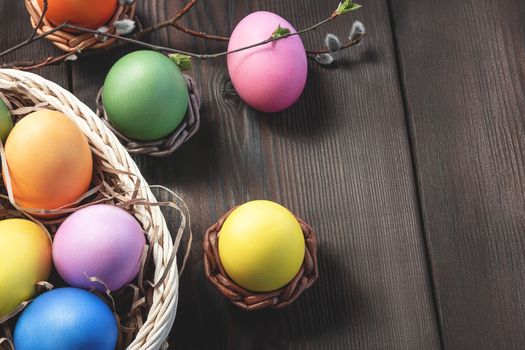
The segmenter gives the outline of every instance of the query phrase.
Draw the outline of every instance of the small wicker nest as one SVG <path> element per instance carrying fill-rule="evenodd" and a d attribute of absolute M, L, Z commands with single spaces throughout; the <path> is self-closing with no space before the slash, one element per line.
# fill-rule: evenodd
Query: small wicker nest
<path fill-rule="evenodd" d="M 46 39 L 50 40 L 53 44 L 65 52 L 80 51 L 87 49 L 104 49 L 114 44 L 117 39 L 111 38 L 107 38 L 106 40 L 102 40 L 93 34 L 87 33 L 74 33 L 63 30 L 60 30 L 50 35 L 46 36 Z M 109 34 L 116 34 L 116 29 L 114 23 L 119 20 L 128 19 L 135 19 L 135 1 L 130 5 L 124 5 L 120 4 L 113 16 L 106 25 Z M 29 13 L 32 27 L 35 28 L 38 24 L 42 14 L 42 10 L 39 5 L 37 0 L 25 0 L 26 8 Z M 42 25 L 37 31 L 38 35 L 54 29 L 57 26 L 44 18 Z"/>
<path fill-rule="evenodd" d="M 189 102 L 188 109 L 184 118 L 179 126 L 170 134 L 164 138 L 159 140 L 144 142 L 133 140 L 119 132 L 110 122 L 108 116 L 103 107 L 102 96 L 103 86 L 99 91 L 96 101 L 97 108 L 96 113 L 104 122 L 109 129 L 118 137 L 129 153 L 147 155 L 158 157 L 163 157 L 168 156 L 177 150 L 183 144 L 191 138 L 198 130 L 200 126 L 200 113 L 201 99 L 192 76 L 184 75 L 188 87 L 189 97 Z"/>
<path fill-rule="evenodd" d="M 218 250 L 218 240 L 219 234 L 224 222 L 233 210 L 238 207 L 234 207 L 218 220 L 219 221 L 209 228 L 205 234 L 204 242 L 203 246 L 204 250 L 204 264 L 205 274 L 209 281 L 227 298 L 234 304 L 240 308 L 249 311 L 267 308 L 282 308 L 288 306 L 293 302 L 308 288 L 317 280 L 318 276 L 317 247 L 317 239 L 315 233 L 312 228 L 301 219 L 296 217 L 302 229 L 305 239 L 306 246 L 304 262 L 296 276 L 284 287 L 275 291 L 260 293 L 249 291 L 232 281 L 225 271 L 220 261 Z"/>

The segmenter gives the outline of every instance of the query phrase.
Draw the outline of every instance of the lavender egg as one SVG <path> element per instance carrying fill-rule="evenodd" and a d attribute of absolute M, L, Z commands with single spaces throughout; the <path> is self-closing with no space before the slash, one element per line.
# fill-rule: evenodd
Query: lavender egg
<path fill-rule="evenodd" d="M 284 110 L 296 102 L 303 90 L 307 79 L 307 59 L 305 49 L 300 37 L 296 35 L 270 43 L 245 50 L 229 54 L 227 58 L 228 68 L 232 83 L 242 99 L 254 109 L 264 112 L 276 112 Z M 271 12 L 260 11 L 252 13 L 241 20 L 234 30 L 229 41 L 228 51 L 234 50 L 254 44 L 270 38 L 278 26 L 289 29 L 292 33 L 296 31 L 291 24 L 281 17 Z"/>
<path fill-rule="evenodd" d="M 55 236 L 52 249 L 54 263 L 59 274 L 69 285 L 80 288 L 89 289 L 95 288 L 102 292 L 106 291 L 106 286 L 111 291 L 118 290 L 133 280 L 138 275 L 142 253 L 146 243 L 143 229 L 132 215 L 122 209 L 108 205 L 94 205 L 79 210 L 66 219 L 59 228 Z"/>

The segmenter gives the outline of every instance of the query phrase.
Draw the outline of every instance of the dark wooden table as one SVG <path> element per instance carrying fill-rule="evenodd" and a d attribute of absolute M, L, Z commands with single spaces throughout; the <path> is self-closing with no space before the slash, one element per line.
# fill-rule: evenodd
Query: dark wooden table
<path fill-rule="evenodd" d="M 175 349 L 525 349 L 525 1 L 517 0 L 492 1 L 379 0 L 363 2 L 364 8 L 327 26 L 324 30 L 346 37 L 353 19 L 362 19 L 369 33 L 361 47 L 347 51 L 333 70 L 310 64 L 308 84 L 298 104 L 277 115 L 262 115 L 246 107 L 230 87 L 224 59 L 195 63 L 194 74 L 204 97 L 202 130 L 169 159 L 136 158 L 149 182 L 168 186 L 184 196 L 191 210 L 195 239 L 187 269 L 181 281 L 179 310 L 170 344 Z M 282 311 L 242 312 L 231 305 L 203 278 L 202 237 L 206 228 L 231 206 L 256 198 L 275 199 L 308 220 L 319 233 L 320 280 L 294 305 Z M 300 28 L 324 18 L 337 4 L 337 0 L 271 1 L 202 0 L 184 20 L 189 27 L 226 36 L 243 16 L 255 10 L 274 10 Z M 93 108 L 96 93 L 111 65 L 132 46 L 92 56 L 70 64 L 42 69 L 39 73 L 69 89 Z M 25 39 L 30 31 L 22 0 L 0 0 L 0 51 Z M 164 31 L 151 36 L 150 41 L 176 47 L 213 52 L 224 48 L 224 43 L 208 42 L 175 32 Z M 182 5 L 181 0 L 139 0 L 140 16 L 146 24 L 172 16 Z M 4 61 L 40 57 L 59 52 L 44 40 L 7 57 Z M 323 30 L 304 36 L 307 47 L 320 46 L 324 35 Z"/>

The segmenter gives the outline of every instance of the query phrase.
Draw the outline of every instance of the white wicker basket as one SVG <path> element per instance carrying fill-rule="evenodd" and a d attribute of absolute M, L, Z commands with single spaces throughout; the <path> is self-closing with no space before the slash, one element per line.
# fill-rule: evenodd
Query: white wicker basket
<path fill-rule="evenodd" d="M 121 184 L 121 192 L 131 193 L 136 188 L 137 178 L 140 182 L 138 196 L 150 202 L 156 202 L 154 195 L 143 178 L 137 166 L 128 153 L 115 136 L 95 113 L 72 94 L 58 85 L 34 74 L 10 69 L 0 69 L 0 94 L 8 98 L 16 95 L 32 101 L 35 105 L 42 104 L 42 107 L 60 111 L 76 123 L 88 139 L 95 158 L 99 159 L 101 166 L 122 171 L 116 175 Z M 136 206 L 134 210 L 135 215 L 145 228 L 155 267 L 153 282 L 163 279 L 161 283 L 155 286 L 153 293 L 153 301 L 146 318 L 132 342 L 126 349 L 132 350 L 167 349 L 166 342 L 175 318 L 177 306 L 179 281 L 177 263 L 173 259 L 178 242 L 174 242 L 159 206 Z"/>

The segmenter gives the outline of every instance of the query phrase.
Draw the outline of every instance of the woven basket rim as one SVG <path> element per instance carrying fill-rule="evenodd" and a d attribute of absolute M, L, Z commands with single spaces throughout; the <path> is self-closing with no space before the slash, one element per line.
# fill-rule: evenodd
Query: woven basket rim
<path fill-rule="evenodd" d="M 95 156 L 106 166 L 123 171 L 117 175 L 122 185 L 122 190 L 135 190 L 139 192 L 141 197 L 151 202 L 156 202 L 155 198 L 134 161 L 112 132 L 105 125 L 94 112 L 71 93 L 58 85 L 35 74 L 12 69 L 0 69 L 0 92 L 26 94 L 35 104 L 46 103 L 49 107 L 60 111 L 76 123 L 88 140 Z M 154 225 L 145 230 L 150 246 L 154 253 L 152 257 L 155 269 L 154 274 L 156 280 L 160 278 L 163 282 L 155 286 L 152 297 L 153 303 L 137 334 L 127 349 L 133 350 L 159 349 L 167 346 L 165 342 L 168 337 L 175 319 L 178 300 L 179 277 L 177 263 L 174 254 L 174 243 L 160 207 L 154 206 L 147 209 L 140 209 L 136 218 L 144 224 L 148 216 Z M 143 185 L 139 189 L 135 189 L 137 177 Z M 134 174 L 133 178 L 128 174 Z"/>
<path fill-rule="evenodd" d="M 249 311 L 257 310 L 267 308 L 282 308 L 287 306 L 294 302 L 305 290 L 312 286 L 319 276 L 317 254 L 317 238 L 313 228 L 300 218 L 294 215 L 301 227 L 305 240 L 305 257 L 302 265 L 299 271 L 293 279 L 286 285 L 278 290 L 261 293 L 250 291 L 238 285 L 228 276 L 223 267 L 218 254 L 218 240 L 220 231 L 226 219 L 239 206 L 235 206 L 228 211 L 213 225 L 205 232 L 203 247 L 204 255 L 204 268 L 207 279 L 217 288 L 219 292 L 235 305 L 240 308 Z"/>
<path fill-rule="evenodd" d="M 96 114 L 103 120 L 106 125 L 119 139 L 129 153 L 147 155 L 155 157 L 166 157 L 173 153 L 196 134 L 200 127 L 200 116 L 201 98 L 193 77 L 183 73 L 188 89 L 189 98 L 187 111 L 183 119 L 178 127 L 165 137 L 158 140 L 144 142 L 131 139 L 119 132 L 111 123 L 103 105 L 102 98 L 103 86 L 100 88 L 96 98 Z"/>
<path fill-rule="evenodd" d="M 103 40 L 95 35 L 90 33 L 75 33 L 70 31 L 60 30 L 44 38 L 49 40 L 57 47 L 63 51 L 68 52 L 80 52 L 87 49 L 92 50 L 109 48 L 118 40 L 114 38 L 106 38 Z M 128 19 L 133 19 L 140 27 L 140 23 L 136 17 L 136 0 L 131 4 L 119 1 L 117 9 L 109 21 L 105 25 L 109 34 L 117 34 L 114 23 L 119 20 Z M 42 12 L 37 0 L 25 0 L 26 9 L 30 16 L 31 27 L 34 28 L 38 25 Z M 45 18 L 44 19 L 42 25 L 36 30 L 39 35 L 49 31 L 55 29 L 57 26 Z"/>

